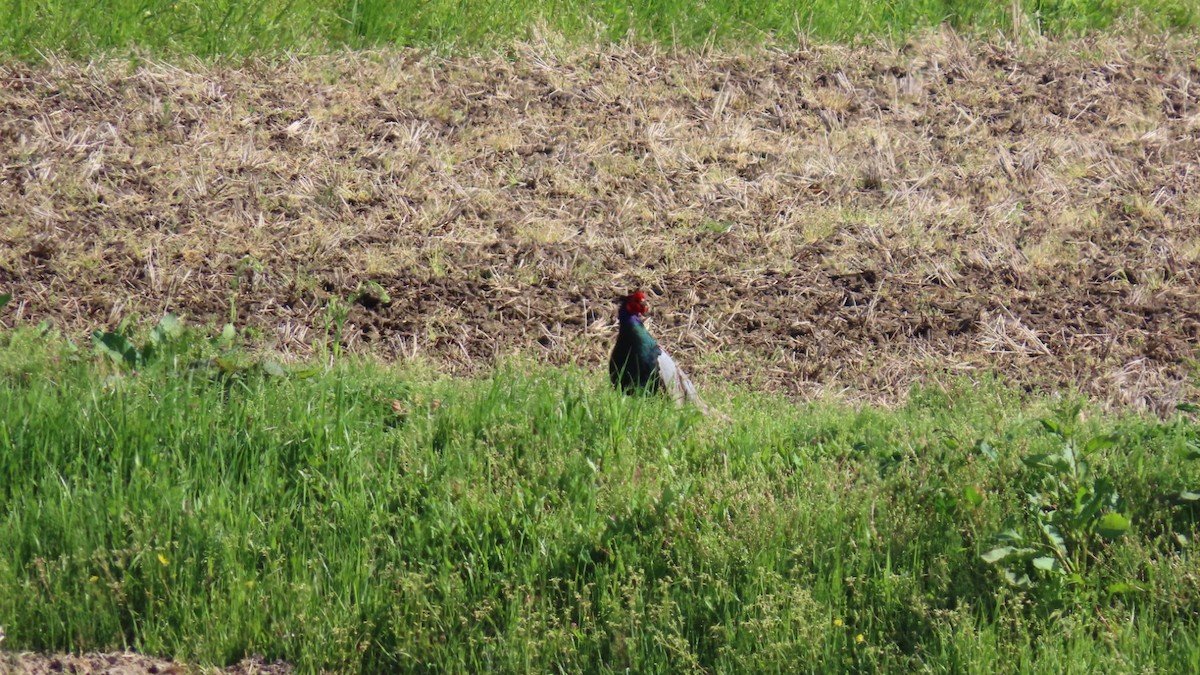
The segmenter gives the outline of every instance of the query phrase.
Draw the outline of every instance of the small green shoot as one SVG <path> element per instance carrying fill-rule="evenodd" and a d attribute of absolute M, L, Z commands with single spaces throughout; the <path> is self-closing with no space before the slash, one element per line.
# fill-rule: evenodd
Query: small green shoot
<path fill-rule="evenodd" d="M 391 298 L 386 289 L 380 283 L 370 280 L 361 283 L 355 292 L 351 297 L 351 301 L 368 309 L 374 309 L 382 305 L 387 305 L 391 303 Z"/>
<path fill-rule="evenodd" d="M 344 325 L 349 315 L 351 307 L 347 303 L 336 297 L 330 297 L 324 308 L 323 320 L 326 337 L 334 358 L 340 358 L 342 351 L 342 339 Z"/>

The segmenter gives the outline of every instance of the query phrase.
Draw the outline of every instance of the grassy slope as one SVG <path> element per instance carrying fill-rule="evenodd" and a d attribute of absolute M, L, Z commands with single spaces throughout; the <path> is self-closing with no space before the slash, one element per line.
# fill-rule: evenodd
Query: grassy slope
<path fill-rule="evenodd" d="M 957 27 L 983 31 L 1011 30 L 1014 15 L 1021 25 L 1054 34 L 1106 28 L 1121 17 L 1139 15 L 1158 28 L 1194 28 L 1200 25 L 1200 13 L 1187 0 L 1025 0 L 1014 13 L 1013 4 L 988 0 L 819 0 L 798 4 L 786 1 L 712 0 L 702 3 L 664 0 L 634 2 L 565 0 L 490 0 L 468 3 L 446 0 L 418 3 L 399 3 L 386 0 L 343 0 L 333 3 L 303 0 L 99 0 L 90 4 L 63 0 L 13 0 L 0 9 L 0 53 L 35 58 L 46 51 L 88 57 L 98 52 L 135 48 L 147 53 L 218 55 L 280 50 L 320 50 L 394 45 L 475 49 L 527 38 L 539 32 L 587 42 L 618 40 L 628 37 L 688 46 L 714 42 L 778 40 L 786 43 L 801 35 L 819 39 L 842 39 L 871 35 L 900 36 L 916 28 L 946 22 Z"/>
<path fill-rule="evenodd" d="M 255 651 L 309 668 L 456 672 L 747 671 L 929 670 L 991 673 L 996 662 L 1030 672 L 1195 671 L 1200 664 L 1196 625 L 1198 563 L 1174 535 L 1196 536 L 1196 512 L 1162 499 L 1195 481 L 1180 455 L 1199 435 L 1191 422 L 1105 417 L 1078 422 L 1078 444 L 1105 432 L 1118 441 L 1088 457 L 1098 473 L 1112 478 L 1135 527 L 1110 545 L 1092 537 L 1083 583 L 1012 590 L 978 557 L 1004 527 L 1032 531 L 1024 494 L 1038 489 L 1038 475 L 1018 458 L 1062 446 L 1040 423 L 1066 403 L 1025 398 L 986 383 L 950 392 L 923 390 L 896 412 L 819 404 L 795 407 L 773 398 L 713 392 L 733 419 L 727 426 L 647 400 L 618 397 L 595 375 L 572 370 L 503 369 L 487 380 L 446 380 L 424 372 L 347 363 L 307 379 L 241 378 L 224 383 L 161 365 L 129 377 L 44 346 L 32 330 L 4 335 L 0 357 L 0 552 L 0 609 L 9 648 L 47 650 L 123 648 L 223 664 Z M 1103 589 L 1124 580 L 1141 590 L 1111 596 Z"/>

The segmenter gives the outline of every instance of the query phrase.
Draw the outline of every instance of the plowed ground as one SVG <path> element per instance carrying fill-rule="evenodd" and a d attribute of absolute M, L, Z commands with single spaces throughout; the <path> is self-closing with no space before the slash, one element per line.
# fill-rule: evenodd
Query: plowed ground
<path fill-rule="evenodd" d="M 304 354 L 333 334 L 338 300 L 350 308 L 341 338 L 347 349 L 398 358 L 424 356 L 457 373 L 490 367 L 495 357 L 522 351 L 554 364 L 602 365 L 614 335 L 615 296 L 639 285 L 651 292 L 651 329 L 701 384 L 728 381 L 808 397 L 835 392 L 856 400 L 901 401 L 913 383 L 989 372 L 1039 391 L 1076 387 L 1109 403 L 1166 412 L 1191 393 L 1200 318 L 1200 49 L 1194 40 L 1112 38 L 1017 45 L 984 44 L 939 32 L 900 47 L 826 47 L 700 55 L 621 47 L 587 52 L 526 45 L 494 57 L 450 60 L 410 51 L 219 64 L 0 64 L 0 287 L 15 293 L 0 319 L 5 326 L 48 319 L 76 337 L 137 314 L 148 323 L 167 310 L 215 327 L 230 319 L 280 352 Z M 369 280 L 387 289 L 385 304 L 355 293 Z"/>

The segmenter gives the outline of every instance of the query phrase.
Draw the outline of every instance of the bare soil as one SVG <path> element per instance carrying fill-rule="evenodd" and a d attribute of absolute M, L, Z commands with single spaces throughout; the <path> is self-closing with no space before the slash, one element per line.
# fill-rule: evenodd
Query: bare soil
<path fill-rule="evenodd" d="M 508 353 L 531 353 L 548 363 L 600 366 L 614 337 L 615 297 L 636 286 L 651 292 L 652 330 L 700 384 L 728 382 L 792 393 L 897 403 L 914 383 L 992 372 L 1031 390 L 1078 388 L 1110 404 L 1166 412 L 1192 392 L 1200 319 L 1200 42 L 1127 36 L 999 45 L 935 32 L 904 46 L 834 47 L 696 55 L 625 46 L 585 51 L 541 43 L 485 58 L 448 58 L 408 51 L 224 63 L 0 63 L 0 287 L 15 294 L 0 324 L 49 321 L 77 336 L 137 314 L 148 324 L 166 310 L 218 327 L 236 308 L 237 325 L 283 353 L 304 355 L 328 338 L 334 300 L 348 302 L 345 348 L 396 358 L 429 357 L 451 372 L 478 371 Z M 368 280 L 385 288 L 391 302 L 358 292 Z"/>

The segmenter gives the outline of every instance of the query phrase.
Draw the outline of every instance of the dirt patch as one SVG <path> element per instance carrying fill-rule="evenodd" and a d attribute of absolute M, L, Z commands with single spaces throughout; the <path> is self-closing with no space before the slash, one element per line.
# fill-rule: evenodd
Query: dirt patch
<path fill-rule="evenodd" d="M 1108 402 L 1164 412 L 1188 394 L 1200 327 L 1200 87 L 1200 49 L 1194 40 L 1110 38 L 1014 45 L 986 44 L 939 32 L 899 47 L 827 47 L 698 56 L 625 48 L 560 54 L 551 46 L 519 47 L 499 57 L 446 60 L 411 50 L 225 65 L 100 63 L 0 64 L 0 285 L 15 292 L 3 324 L 49 319 L 77 335 L 134 314 L 184 313 L 192 322 L 221 324 L 236 310 L 238 323 L 282 351 L 303 354 L 329 336 L 339 299 L 349 308 L 342 340 L 346 347 L 396 358 L 431 357 L 458 373 L 490 366 L 494 356 L 531 351 L 550 363 L 602 364 L 614 335 L 614 298 L 635 285 L 650 290 L 653 330 L 699 380 L 784 390 L 803 397 L 835 392 L 857 399 L 894 401 L 932 374 L 994 372 L 1030 388 L 1077 387 Z M 391 303 L 352 300 L 367 280 L 386 288 Z"/>
<path fill-rule="evenodd" d="M 229 668 L 216 668 L 187 665 L 127 652 L 99 653 L 89 653 L 78 655 L 48 655 L 25 652 L 20 653 L 0 652 L 0 673 L 7 675 L 54 675 L 58 674 L 91 675 L 288 675 L 293 672 L 291 666 L 280 663 L 268 663 L 259 658 L 248 658 Z"/>

